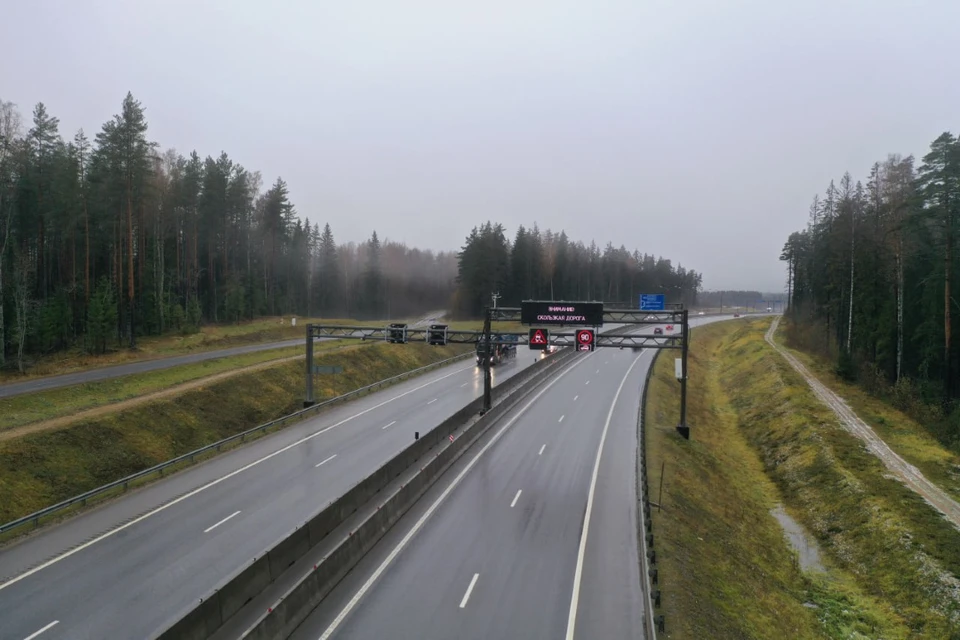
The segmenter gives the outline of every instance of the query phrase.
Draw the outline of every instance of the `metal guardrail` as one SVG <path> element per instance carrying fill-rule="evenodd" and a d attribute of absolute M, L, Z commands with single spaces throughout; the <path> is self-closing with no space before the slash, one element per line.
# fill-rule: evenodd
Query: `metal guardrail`
<path fill-rule="evenodd" d="M 648 390 L 661 350 L 655 352 L 647 371 L 638 416 L 638 429 L 639 449 L 638 464 L 639 468 L 638 487 L 638 520 L 640 527 L 638 534 L 640 545 L 640 554 L 642 589 L 647 595 L 647 612 L 644 625 L 649 639 L 656 640 L 658 632 L 665 632 L 665 620 L 663 614 L 655 615 L 654 611 L 661 607 L 661 592 L 659 588 L 659 581 L 656 552 L 654 548 L 654 536 L 652 528 L 651 509 L 647 471 L 645 418 Z"/>
<path fill-rule="evenodd" d="M 57 513 L 78 504 L 84 505 L 89 500 L 121 486 L 125 492 L 132 481 L 142 479 L 153 474 L 163 475 L 163 470 L 184 462 L 194 462 L 195 457 L 214 450 L 218 451 L 225 445 L 238 441 L 243 442 L 246 437 L 297 421 L 330 406 L 344 402 L 430 371 L 475 356 L 471 351 L 464 354 L 436 362 L 374 383 L 321 402 L 277 419 L 228 437 L 149 468 L 71 498 L 0 526 L 0 534 L 4 534 L 32 522 L 35 528 L 39 526 L 40 519 Z"/>

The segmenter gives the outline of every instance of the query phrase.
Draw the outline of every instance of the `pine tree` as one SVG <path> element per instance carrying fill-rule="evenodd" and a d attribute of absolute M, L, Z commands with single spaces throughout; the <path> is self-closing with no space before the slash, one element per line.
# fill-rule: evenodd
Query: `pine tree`
<path fill-rule="evenodd" d="M 325 224 L 319 243 L 318 300 L 320 315 L 329 317 L 341 310 L 341 279 L 337 247 L 329 224 Z"/>
<path fill-rule="evenodd" d="M 50 161 L 53 149 L 58 139 L 59 119 L 48 114 L 45 105 L 41 102 L 36 105 L 33 114 L 33 127 L 29 132 L 34 158 L 35 184 L 37 199 L 36 213 L 37 217 L 37 272 L 41 296 L 45 298 L 47 293 L 47 275 L 45 258 L 46 250 L 46 241 L 45 232 L 48 204 L 44 202 L 45 191 L 49 191 L 48 187 L 51 173 Z"/>
<path fill-rule="evenodd" d="M 953 257 L 958 211 L 960 207 L 960 143 L 949 132 L 945 132 L 932 143 L 930 152 L 923 159 L 923 165 L 919 168 L 918 189 L 927 210 L 936 221 L 943 258 L 943 312 L 944 316 L 943 377 L 944 393 L 947 398 L 952 394 L 952 357 L 951 296 Z"/>
<path fill-rule="evenodd" d="M 362 277 L 362 308 L 365 316 L 369 318 L 383 318 L 383 289 L 382 282 L 383 276 L 381 268 L 381 245 L 375 230 L 367 244 L 367 256 L 365 268 Z"/>
<path fill-rule="evenodd" d="M 0 100 L 0 368 L 6 364 L 6 338 L 4 302 L 5 298 L 4 279 L 4 263 L 6 258 L 16 206 L 15 194 L 16 174 L 14 167 L 21 125 L 20 116 L 14 104 Z"/>

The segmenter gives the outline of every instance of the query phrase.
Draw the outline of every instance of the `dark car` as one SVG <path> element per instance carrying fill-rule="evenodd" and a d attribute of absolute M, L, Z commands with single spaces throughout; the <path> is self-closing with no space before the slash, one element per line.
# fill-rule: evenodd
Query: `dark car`
<path fill-rule="evenodd" d="M 654 335 L 663 335 L 663 330 L 661 327 L 658 327 L 654 328 Z"/>

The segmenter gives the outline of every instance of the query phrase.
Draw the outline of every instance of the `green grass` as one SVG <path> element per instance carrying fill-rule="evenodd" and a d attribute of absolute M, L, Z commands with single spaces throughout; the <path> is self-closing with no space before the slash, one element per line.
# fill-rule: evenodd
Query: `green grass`
<path fill-rule="evenodd" d="M 101 355 L 92 355 L 84 352 L 81 343 L 67 350 L 44 356 L 31 363 L 25 375 L 10 370 L 0 371 L 0 383 L 14 382 L 33 377 L 55 375 L 106 366 L 164 357 L 215 350 L 250 344 L 305 338 L 305 325 L 309 323 L 321 323 L 329 325 L 384 325 L 387 321 L 361 321 L 349 319 L 311 318 L 297 317 L 297 326 L 292 326 L 290 316 L 282 317 L 277 316 L 236 323 L 214 324 L 202 326 L 198 332 L 184 335 L 172 333 L 161 336 L 145 336 L 138 338 L 136 350 L 130 350 L 112 342 L 108 344 L 109 352 Z"/>
<path fill-rule="evenodd" d="M 663 511 L 651 511 L 667 632 L 669 638 L 946 638 L 955 637 L 956 593 L 949 588 L 960 565 L 960 535 L 931 509 L 896 481 L 885 479 L 883 466 L 846 432 L 762 337 L 770 319 L 715 324 L 694 330 L 690 350 L 688 412 L 692 440 L 682 440 L 676 433 L 678 390 L 671 357 L 659 358 L 651 383 L 646 411 L 649 483 L 656 502 L 661 464 L 665 461 Z M 817 539 L 827 573 L 804 574 L 769 509 L 778 502 Z"/>
<path fill-rule="evenodd" d="M 939 442 L 927 428 L 906 414 L 854 384 L 848 383 L 835 374 L 833 364 L 825 358 L 787 347 L 791 354 L 795 356 L 823 383 L 844 399 L 860 418 L 865 422 L 898 454 L 921 471 L 926 477 L 948 493 L 956 500 L 960 500 L 960 456 Z M 783 321 L 776 337 L 778 344 L 786 347 L 785 328 Z"/>
<path fill-rule="evenodd" d="M 160 391 L 174 386 L 238 368 L 303 354 L 306 348 L 300 346 L 215 359 L 193 364 L 182 365 L 159 371 L 120 377 L 108 380 L 77 385 L 49 391 L 27 394 L 0 399 L 0 432 L 37 422 L 65 416 Z M 343 348 L 342 342 L 322 342 L 315 345 L 315 349 Z"/>
<path fill-rule="evenodd" d="M 303 362 L 291 362 L 235 377 L 119 413 L 79 423 L 69 428 L 32 434 L 0 443 L 0 522 L 6 522 L 149 467 L 241 431 L 298 410 L 303 404 Z M 327 351 L 317 358 L 318 364 L 344 366 L 344 374 L 316 377 L 315 390 L 318 399 L 328 398 L 463 352 L 463 347 L 431 347 L 421 344 L 395 345 L 376 343 L 366 347 Z"/>

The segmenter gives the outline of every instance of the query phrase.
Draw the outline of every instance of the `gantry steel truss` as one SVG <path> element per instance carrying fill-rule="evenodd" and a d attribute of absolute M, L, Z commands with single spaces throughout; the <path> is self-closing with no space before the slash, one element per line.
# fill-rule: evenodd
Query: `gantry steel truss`
<path fill-rule="evenodd" d="M 431 337 L 435 336 L 434 330 L 428 329 L 326 325 L 307 325 L 309 334 L 314 338 L 326 338 L 372 340 L 395 342 L 431 342 Z M 596 334 L 595 347 L 626 347 L 682 349 L 684 339 L 678 330 L 676 335 L 640 335 Z M 486 336 L 484 332 L 452 329 L 447 328 L 445 336 L 445 344 L 475 344 Z M 521 346 L 529 346 L 529 333 L 499 332 L 490 334 L 490 343 L 495 344 L 513 344 Z M 576 332 L 558 332 L 549 330 L 549 345 L 560 347 L 577 347 Z"/>
<path fill-rule="evenodd" d="M 396 343 L 421 342 L 432 344 L 485 344 L 485 351 L 489 353 L 493 344 L 529 345 L 529 333 L 491 331 L 491 322 L 521 322 L 521 307 L 488 307 L 485 311 L 484 327 L 482 331 L 456 330 L 440 324 L 424 328 L 410 328 L 402 323 L 384 327 L 311 324 L 306 325 L 306 397 L 304 405 L 309 406 L 315 403 L 313 395 L 313 341 L 320 338 L 371 340 Z M 680 379 L 681 395 L 680 422 L 677 429 L 683 437 L 689 438 L 689 428 L 686 423 L 686 389 L 689 324 L 688 311 L 684 309 L 653 311 L 615 309 L 603 309 L 603 322 L 627 325 L 667 325 L 666 333 L 658 335 L 636 335 L 596 331 L 594 339 L 594 347 L 676 349 L 681 351 Z M 549 344 L 558 347 L 579 347 L 575 327 L 584 328 L 584 325 L 538 325 L 548 329 Z M 483 358 L 484 380 L 484 412 L 490 409 L 492 381 L 489 358 Z"/>

